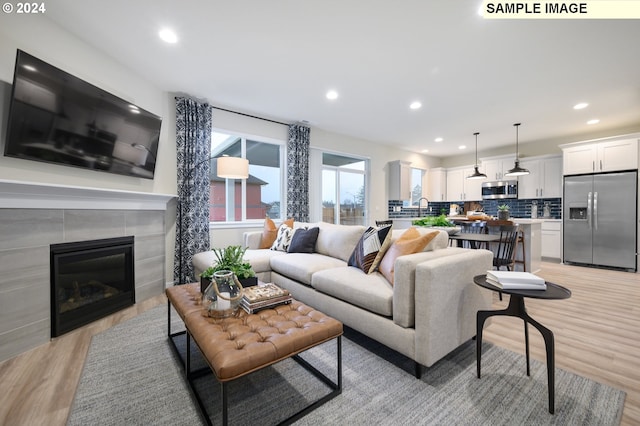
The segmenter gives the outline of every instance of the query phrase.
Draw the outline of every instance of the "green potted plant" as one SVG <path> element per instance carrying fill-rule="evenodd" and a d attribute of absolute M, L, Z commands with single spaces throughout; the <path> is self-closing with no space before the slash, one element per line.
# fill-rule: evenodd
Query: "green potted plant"
<path fill-rule="evenodd" d="M 508 220 L 509 218 L 509 206 L 505 204 L 503 204 L 498 206 L 498 219 L 501 220 Z"/>
<path fill-rule="evenodd" d="M 230 246 L 223 248 L 212 248 L 217 260 L 209 267 L 202 272 L 200 276 L 201 282 L 201 290 L 204 291 L 211 281 L 215 272 L 223 270 L 229 270 L 233 272 L 244 287 L 249 287 L 257 284 L 257 279 L 255 272 L 252 268 L 250 263 L 244 260 L 244 255 L 247 249 L 240 246 Z"/>
<path fill-rule="evenodd" d="M 439 228 L 445 230 L 450 234 L 455 234 L 461 230 L 453 223 L 448 220 L 446 214 L 442 214 L 438 216 L 430 216 L 412 221 L 413 226 L 432 227 Z"/>

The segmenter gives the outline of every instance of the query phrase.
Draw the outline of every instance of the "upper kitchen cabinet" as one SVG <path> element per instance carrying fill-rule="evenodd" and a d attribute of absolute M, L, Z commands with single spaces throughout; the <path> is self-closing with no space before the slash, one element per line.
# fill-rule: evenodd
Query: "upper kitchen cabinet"
<path fill-rule="evenodd" d="M 467 179 L 467 176 L 473 174 L 474 170 L 473 166 L 468 166 L 463 168 L 448 169 L 447 174 L 446 185 L 447 201 L 480 201 L 482 198 L 482 191 L 481 184 L 485 180 Z"/>
<path fill-rule="evenodd" d="M 569 175 L 593 173 L 638 169 L 638 139 L 626 139 L 619 140 L 582 144 L 573 146 L 563 146 L 563 169 L 564 175 Z"/>
<path fill-rule="evenodd" d="M 398 160 L 396 161 L 388 162 L 389 180 L 389 200 L 411 200 L 411 163 L 406 161 Z"/>
<path fill-rule="evenodd" d="M 562 159 L 559 155 L 554 157 L 539 158 L 532 158 L 520 161 L 520 166 L 530 171 L 529 175 L 518 176 L 518 199 L 550 198 L 562 197 Z"/>
<path fill-rule="evenodd" d="M 510 157 L 498 158 L 481 159 L 481 171 L 487 175 L 487 181 L 497 181 L 505 179 L 504 174 L 513 167 L 515 158 L 514 156 L 508 156 Z M 509 178 L 505 178 L 508 180 Z"/>
<path fill-rule="evenodd" d="M 444 168 L 436 168 L 428 170 L 427 175 L 427 186 L 426 197 L 431 201 L 446 201 L 446 195 L 447 173 Z"/>

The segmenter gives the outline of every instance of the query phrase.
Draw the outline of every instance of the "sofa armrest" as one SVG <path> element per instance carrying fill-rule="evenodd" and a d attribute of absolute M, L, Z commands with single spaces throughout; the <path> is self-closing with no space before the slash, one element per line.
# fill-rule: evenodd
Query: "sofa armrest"
<path fill-rule="evenodd" d="M 421 263 L 416 268 L 415 294 L 416 298 L 415 321 L 416 339 L 415 343 L 416 361 L 428 367 L 471 338 L 476 335 L 476 320 L 477 310 L 490 310 L 492 303 L 492 292 L 473 283 L 473 276 L 484 274 L 492 268 L 493 253 L 486 250 L 468 250 L 466 252 Z"/>
<path fill-rule="evenodd" d="M 403 327 L 413 327 L 415 323 L 415 271 L 418 264 L 435 259 L 468 252 L 471 249 L 466 249 L 454 247 L 449 248 L 417 253 L 409 255 L 404 255 L 397 258 L 394 267 L 393 306 L 393 321 L 397 324 Z"/>
<path fill-rule="evenodd" d="M 262 231 L 248 231 L 243 233 L 243 247 L 250 249 L 259 249 L 262 237 Z"/>

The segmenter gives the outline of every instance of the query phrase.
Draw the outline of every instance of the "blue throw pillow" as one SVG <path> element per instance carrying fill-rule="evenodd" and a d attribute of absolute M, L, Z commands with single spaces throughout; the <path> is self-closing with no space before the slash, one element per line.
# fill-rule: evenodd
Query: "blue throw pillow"
<path fill-rule="evenodd" d="M 292 237 L 288 250 L 289 253 L 315 253 L 315 248 L 316 242 L 319 234 L 319 230 L 318 226 L 313 228 L 300 228 L 296 229 Z"/>

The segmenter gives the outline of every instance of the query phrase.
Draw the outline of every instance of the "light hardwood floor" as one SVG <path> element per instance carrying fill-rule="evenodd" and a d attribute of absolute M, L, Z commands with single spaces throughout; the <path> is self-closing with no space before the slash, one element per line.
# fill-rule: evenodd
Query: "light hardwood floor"
<path fill-rule="evenodd" d="M 529 314 L 554 332 L 556 347 L 556 366 L 627 391 L 621 425 L 639 425 L 640 419 L 640 274 L 576 267 L 543 262 L 543 268 L 539 275 L 548 280 L 569 287 L 573 292 L 571 299 L 554 301 L 527 299 L 526 303 Z M 51 342 L 0 364 L 0 425 L 65 425 L 92 336 L 114 325 L 127 320 L 157 305 L 166 303 L 166 298 L 161 295 L 58 338 Z M 496 318 L 485 329 L 484 340 L 520 353 L 524 353 L 524 339 L 522 321 L 517 318 Z M 544 362 L 544 342 L 536 330 L 530 327 L 531 357 Z M 506 307 L 507 299 L 499 301 L 495 295 L 494 308 Z"/>

